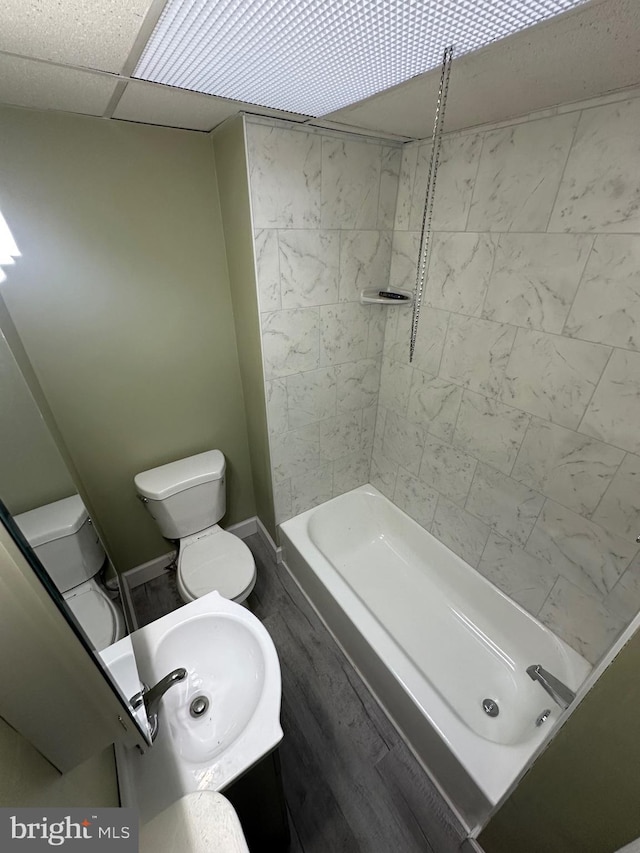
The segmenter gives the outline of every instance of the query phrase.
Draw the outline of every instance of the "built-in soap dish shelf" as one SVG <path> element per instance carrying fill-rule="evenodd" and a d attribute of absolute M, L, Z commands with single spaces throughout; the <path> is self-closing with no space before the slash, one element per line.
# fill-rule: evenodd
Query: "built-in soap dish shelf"
<path fill-rule="evenodd" d="M 378 304 L 396 307 L 413 303 L 414 296 L 412 291 L 395 288 L 394 289 L 376 290 L 362 290 L 359 301 L 363 304 Z"/>

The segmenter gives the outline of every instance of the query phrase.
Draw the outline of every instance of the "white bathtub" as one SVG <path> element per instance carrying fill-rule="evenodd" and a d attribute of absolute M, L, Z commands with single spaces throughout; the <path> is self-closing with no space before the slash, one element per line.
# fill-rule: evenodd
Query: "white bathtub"
<path fill-rule="evenodd" d="M 415 752 L 470 829 L 482 823 L 549 734 L 562 711 L 526 673 L 527 666 L 539 663 L 575 691 L 592 668 L 583 658 L 368 484 L 336 498 L 281 524 L 284 561 Z M 491 718 L 483 709 L 483 699 L 495 700 L 500 714 Z M 548 708 L 552 715 L 540 726 L 535 726 L 537 717 Z"/>

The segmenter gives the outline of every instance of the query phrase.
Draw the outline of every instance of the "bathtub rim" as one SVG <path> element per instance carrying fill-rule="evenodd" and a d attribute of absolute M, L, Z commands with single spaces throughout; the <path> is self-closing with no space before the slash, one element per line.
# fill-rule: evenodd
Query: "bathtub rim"
<path fill-rule="evenodd" d="M 349 660 L 354 666 L 402 737 L 466 828 L 475 834 L 501 804 L 537 757 L 548 745 L 568 716 L 566 712 L 559 715 L 554 724 L 538 738 L 518 746 L 504 746 L 489 741 L 485 742 L 487 752 L 511 750 L 519 760 L 508 769 L 508 779 L 500 781 L 499 790 L 480 784 L 460 754 L 459 744 L 451 742 L 431 715 L 414 697 L 412 689 L 380 652 L 371 635 L 379 641 L 395 648 L 395 656 L 400 655 L 424 682 L 424 677 L 330 562 L 309 537 L 305 526 L 314 512 L 344 497 L 339 495 L 284 522 L 279 525 L 283 563 Z M 426 758 L 398 718 L 406 714 L 406 708 L 398 708 L 398 702 L 410 702 L 418 711 L 423 721 L 440 739 L 449 753 L 449 766 L 432 767 L 433 761 Z M 368 656 L 373 655 L 388 672 L 399 693 L 392 701 L 383 698 L 366 661 L 351 652 L 349 646 L 357 645 L 360 636 L 368 646 Z M 396 512 L 403 515 L 425 535 L 433 536 L 371 484 L 365 484 L 343 494 L 363 492 L 379 497 Z M 478 572 L 478 578 L 529 619 L 536 619 Z M 310 549 L 310 555 L 301 554 L 295 539 L 301 532 L 305 538 L 304 547 Z M 338 622 L 346 619 L 356 639 L 344 637 L 345 625 L 335 627 L 336 618 Z M 591 666 L 584 661 L 588 669 L 578 693 L 580 699 L 592 672 Z M 434 694 L 436 704 L 446 704 L 433 686 L 426 681 L 429 691 Z M 324 589 L 331 600 L 318 603 L 315 599 L 321 597 Z M 317 559 L 321 572 L 311 565 L 307 556 Z M 314 586 L 314 579 L 320 587 L 312 594 L 307 587 Z M 482 740 L 480 736 L 468 729 L 472 740 Z M 577 652 L 569 647 L 571 655 L 583 660 Z M 456 800 L 447 792 L 448 787 L 456 792 Z M 556 637 L 561 647 L 567 647 L 567 643 Z M 447 707 L 446 714 L 458 719 Z M 459 720 L 459 726 L 466 728 L 466 724 Z M 303 581 L 298 574 L 306 575 Z"/>
<path fill-rule="evenodd" d="M 499 750 L 506 748 L 500 759 L 530 750 L 559 718 L 560 710 L 524 673 L 534 659 L 576 691 L 591 670 L 591 665 L 580 654 L 535 617 L 383 495 L 376 494 L 374 487 L 359 487 L 322 504 L 301 515 L 297 525 L 306 547 L 313 545 L 322 558 L 347 586 L 383 630 L 381 638 L 400 651 L 401 659 L 408 658 L 407 679 L 418 685 L 426 680 L 456 719 L 454 731 L 462 724 L 463 738 L 471 728 L 473 736 L 493 742 Z M 399 638 L 405 629 L 400 625 L 398 635 L 385 616 L 397 621 L 398 611 L 393 605 L 382 613 L 371 607 L 368 598 L 350 576 L 351 553 L 358 562 L 363 548 L 366 552 L 367 578 L 371 567 L 373 584 L 388 583 L 390 576 L 385 568 L 382 576 L 375 570 L 380 552 L 385 565 L 399 555 L 400 564 L 423 563 L 427 580 L 435 583 L 434 595 L 441 595 L 445 608 L 469 617 L 481 635 L 487 637 L 494 649 L 502 650 L 515 669 L 516 698 L 529 695 L 529 700 L 513 720 L 520 720 L 519 730 L 506 738 L 481 725 L 487 719 L 480 713 L 480 726 L 467 713 L 469 706 L 451 700 L 438 677 L 436 655 L 423 656 L 426 638 L 407 637 L 408 646 Z M 532 725 L 546 705 L 552 705 L 550 722 L 541 731 Z M 393 579 L 385 600 L 390 602 L 402 590 Z M 405 579 L 407 583 L 423 584 L 423 571 Z M 428 615 L 431 608 L 427 605 L 411 615 L 415 620 Z M 375 545 L 380 541 L 386 541 L 392 550 L 379 552 Z M 453 639 L 446 633 L 431 638 L 431 642 Z M 509 708 L 509 693 L 500 699 Z M 477 669 L 467 677 L 472 684 Z M 354 513 L 350 499 L 356 498 Z M 495 694 L 489 689 L 482 696 Z M 436 666 L 426 663 L 431 658 Z M 457 646 L 462 653 L 466 646 Z M 500 693 L 505 688 L 494 687 Z"/>

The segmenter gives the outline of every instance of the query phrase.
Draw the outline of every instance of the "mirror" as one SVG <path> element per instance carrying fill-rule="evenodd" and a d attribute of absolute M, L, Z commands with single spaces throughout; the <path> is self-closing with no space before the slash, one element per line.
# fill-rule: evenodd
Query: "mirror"
<path fill-rule="evenodd" d="M 52 607 L 63 615 L 78 643 L 117 697 L 131 724 L 146 741 L 148 736 L 129 707 L 129 698 L 112 676 L 99 652 L 127 634 L 123 613 L 118 601 L 113 601 L 102 582 L 109 560 L 66 465 L 5 336 L 0 332 L 0 494 L 0 520 L 48 597 Z"/>
<path fill-rule="evenodd" d="M 84 647 L 82 634 L 56 604 L 58 599 L 54 589 L 47 590 L 48 578 L 38 576 L 40 568 L 33 559 L 30 550 L 23 547 L 21 536 L 10 518 L 6 516 L 0 524 L 0 642 L 4 651 L 0 658 L 0 678 L 4 687 L 0 696 L 0 713 L 3 719 L 61 772 L 70 770 L 117 741 L 146 748 L 147 741 L 142 730 L 129 715 L 126 703 L 111 680 L 103 675 L 94 656 Z"/>

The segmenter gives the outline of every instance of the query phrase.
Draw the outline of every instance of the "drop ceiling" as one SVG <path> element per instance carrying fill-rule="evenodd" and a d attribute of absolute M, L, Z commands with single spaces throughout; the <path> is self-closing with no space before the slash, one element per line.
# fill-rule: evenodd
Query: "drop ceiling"
<path fill-rule="evenodd" d="M 440 66 L 444 48 L 453 45 L 458 57 L 584 4 L 584 0 L 396 0 L 188 0 L 168 0 L 133 74 L 135 78 L 318 117 L 334 112 Z"/>
<path fill-rule="evenodd" d="M 94 0 L 4 0 L 0 6 L 0 103 L 38 109 L 55 110 L 208 132 L 233 114 L 246 112 L 398 139 L 424 138 L 429 135 L 440 72 L 435 70 L 315 120 L 308 116 L 132 79 L 133 73 L 165 5 L 165 0 Z M 580 7 L 454 61 L 447 111 L 447 130 L 501 120 L 564 103 L 640 85 L 640 0 L 591 0 Z"/>

